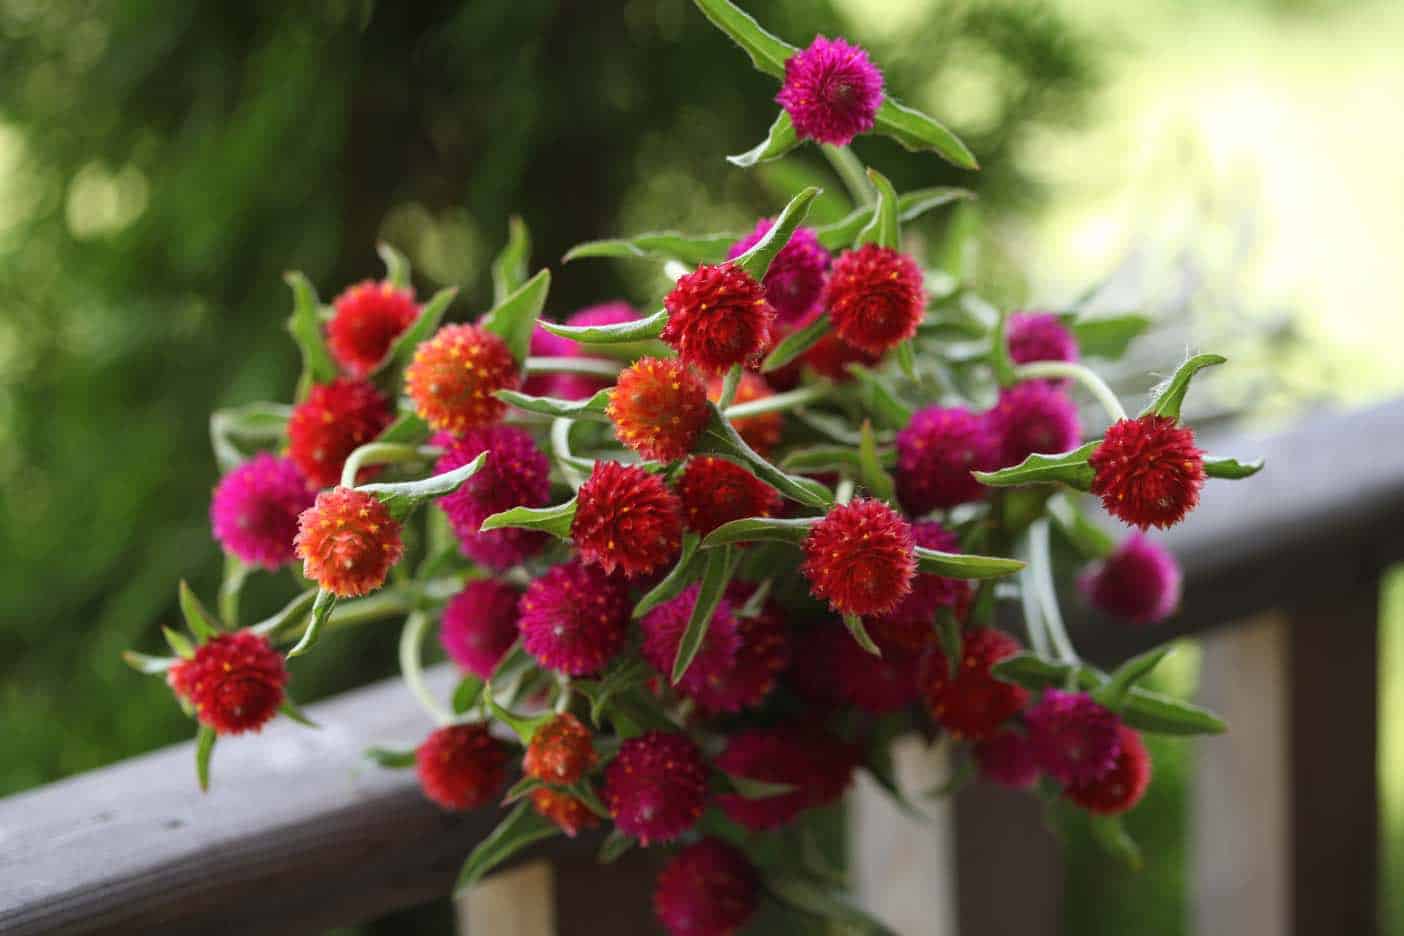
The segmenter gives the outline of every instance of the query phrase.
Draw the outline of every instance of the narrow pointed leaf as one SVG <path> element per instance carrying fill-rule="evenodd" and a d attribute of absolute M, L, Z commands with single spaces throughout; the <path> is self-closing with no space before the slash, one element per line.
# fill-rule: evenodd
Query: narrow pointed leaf
<path fill-rule="evenodd" d="M 843 617 L 844 624 L 860 647 L 874 656 L 881 657 L 882 652 L 867 632 L 861 617 L 856 615 L 846 614 Z"/>
<path fill-rule="evenodd" d="M 308 651 L 316 642 L 337 601 L 337 596 L 322 588 L 318 592 L 310 613 L 307 626 L 298 642 L 286 655 L 290 659 Z"/>
<path fill-rule="evenodd" d="M 474 675 L 469 674 L 462 678 L 455 689 L 452 698 L 452 709 L 455 715 L 461 715 L 473 709 L 481 700 L 485 684 L 482 679 Z"/>
<path fill-rule="evenodd" d="M 386 267 L 386 279 L 395 289 L 405 289 L 411 286 L 411 267 L 407 258 L 393 246 L 385 242 L 381 242 L 375 247 L 378 255 Z"/>
<path fill-rule="evenodd" d="M 915 346 L 912 340 L 908 339 L 899 343 L 896 348 L 896 355 L 899 367 L 905 377 L 909 380 L 916 382 L 920 380 L 917 365 Z"/>
<path fill-rule="evenodd" d="M 962 141 L 951 131 L 929 116 L 888 96 L 880 106 L 876 116 L 876 131 L 885 134 L 907 149 L 913 151 L 933 151 L 957 167 L 969 170 L 976 170 L 980 167 L 974 156 Z"/>
<path fill-rule="evenodd" d="M 525 411 L 553 417 L 582 418 L 607 421 L 605 413 L 613 390 L 607 388 L 599 391 L 591 398 L 578 401 L 528 395 L 517 391 L 505 390 L 496 391 L 496 396 L 508 404 Z"/>
<path fill-rule="evenodd" d="M 871 422 L 865 419 L 862 424 L 859 453 L 860 479 L 870 494 L 883 501 L 892 502 L 895 497 L 895 483 L 893 478 L 881 464 Z"/>
<path fill-rule="evenodd" d="M 201 642 L 211 639 L 222 632 L 223 628 L 219 621 L 212 615 L 195 594 L 186 581 L 182 580 L 179 585 L 178 594 L 179 604 L 188 628 Z"/>
<path fill-rule="evenodd" d="M 197 781 L 202 792 L 208 792 L 210 779 L 210 762 L 217 736 L 213 728 L 201 723 L 197 733 L 196 744 L 196 761 Z"/>
<path fill-rule="evenodd" d="M 731 38 L 750 58 L 754 66 L 760 71 L 777 78 L 784 78 L 784 62 L 799 50 L 763 29 L 753 18 L 728 0 L 694 0 L 696 6 L 715 26 Z"/>
<path fill-rule="evenodd" d="M 668 321 L 668 314 L 664 309 L 644 318 L 618 324 L 598 326 L 571 326 L 545 321 L 540 322 L 543 329 L 555 335 L 584 343 L 608 344 L 613 343 L 634 342 L 656 338 L 661 335 Z"/>
<path fill-rule="evenodd" d="M 177 657 L 162 657 L 141 653 L 136 651 L 126 650 L 121 655 L 123 661 L 138 672 L 149 675 L 164 673 L 179 661 Z"/>
<path fill-rule="evenodd" d="M 1093 692 L 1094 699 L 1103 706 L 1115 712 L 1120 712 L 1124 706 L 1130 689 L 1153 670 L 1173 648 L 1169 645 L 1163 645 L 1141 654 L 1126 661 L 1113 671 L 1109 679 Z"/>
<path fill-rule="evenodd" d="M 963 657 L 963 635 L 961 621 L 947 608 L 940 608 L 937 613 L 937 633 L 941 649 L 947 660 L 949 678 L 953 680 L 957 677 Z"/>
<path fill-rule="evenodd" d="M 279 403 L 261 402 L 215 411 L 211 414 L 209 426 L 212 449 L 222 472 L 227 472 L 238 466 L 244 459 L 244 453 L 235 440 L 251 443 L 277 443 L 284 437 L 293 408 Z"/>
<path fill-rule="evenodd" d="M 916 546 L 917 570 L 922 573 L 939 575 L 952 578 L 977 579 L 993 578 L 1014 573 L 1023 568 L 1025 564 L 1019 560 L 1002 557 L 949 553 Z"/>
<path fill-rule="evenodd" d="M 483 699 L 494 718 L 511 728 L 521 741 L 524 746 L 529 744 L 537 729 L 555 716 L 553 713 L 545 713 L 535 716 L 521 716 L 505 708 L 497 702 L 491 683 L 487 683 L 483 693 Z"/>
<path fill-rule="evenodd" d="M 680 558 L 665 578 L 639 600 L 632 612 L 633 619 L 640 619 L 655 607 L 674 598 L 692 582 L 694 567 L 693 560 L 701 540 L 696 532 L 688 531 L 683 536 Z"/>
<path fill-rule="evenodd" d="M 1155 399 L 1142 411 L 1141 416 L 1154 415 L 1178 420 L 1185 395 L 1191 380 L 1199 371 L 1207 367 L 1225 363 L 1227 358 L 1216 354 L 1200 354 L 1190 358 L 1181 365 L 1170 379 L 1157 389 Z"/>
<path fill-rule="evenodd" d="M 451 471 L 429 477 L 418 481 L 361 485 L 358 490 L 371 494 L 381 501 L 396 520 L 403 522 L 418 507 L 427 501 L 455 492 L 481 469 L 489 453 L 484 452 L 477 456 L 474 460 Z"/>
<path fill-rule="evenodd" d="M 725 782 L 730 787 L 730 791 L 746 799 L 766 799 L 794 792 L 798 788 L 792 784 L 759 780 L 739 775 L 724 773 Z"/>
<path fill-rule="evenodd" d="M 1114 552 L 1116 544 L 1113 538 L 1105 531 L 1090 521 L 1066 494 L 1059 493 L 1047 502 L 1047 507 L 1059 529 L 1085 559 L 1096 561 L 1107 558 Z"/>
<path fill-rule="evenodd" d="M 808 325 L 790 334 L 779 343 L 763 361 L 761 369 L 763 373 L 769 373 L 785 366 L 815 345 L 829 329 L 830 322 L 827 313 L 821 315 Z"/>
<path fill-rule="evenodd" d="M 527 802 L 519 802 L 498 825 L 470 854 L 461 869 L 455 885 L 454 896 L 461 896 L 488 873 L 518 852 L 540 840 L 559 834 L 560 830 L 554 823 L 536 813 Z"/>
<path fill-rule="evenodd" d="M 1207 476 L 1215 478 L 1237 480 L 1249 477 L 1261 471 L 1264 466 L 1263 460 L 1259 459 L 1243 462 L 1233 458 L 1212 456 L 1206 455 L 1203 459 L 1203 466 Z"/>
<path fill-rule="evenodd" d="M 508 805 L 516 802 L 540 787 L 544 786 L 543 782 L 536 777 L 524 776 L 510 787 L 502 799 L 502 805 Z"/>
<path fill-rule="evenodd" d="M 301 593 L 277 612 L 250 628 L 251 632 L 270 638 L 285 627 L 304 616 L 311 610 L 318 594 L 318 589 L 310 588 Z"/>
<path fill-rule="evenodd" d="M 1090 488 L 1094 473 L 1087 461 L 1100 444 L 1100 439 L 1069 452 L 1056 455 L 1032 454 L 1018 465 L 989 472 L 977 471 L 973 472 L 974 477 L 983 484 L 994 487 L 1005 487 L 1029 484 L 1060 483 L 1078 490 L 1086 491 Z"/>
<path fill-rule="evenodd" d="M 851 446 L 831 445 L 817 445 L 789 452 L 782 461 L 781 467 L 787 470 L 801 472 L 809 474 L 850 469 L 856 472 L 859 468 L 859 455 Z M 885 467 L 895 466 L 895 452 L 891 449 L 880 449 L 878 453 L 880 461 Z"/>
<path fill-rule="evenodd" d="M 752 149 L 743 153 L 726 157 L 727 161 L 736 166 L 746 168 L 776 159 L 791 151 L 800 144 L 789 114 L 782 110 L 769 129 L 766 139 Z"/>
<path fill-rule="evenodd" d="M 731 233 L 691 236 L 676 232 L 666 231 L 640 234 L 630 238 L 615 238 L 586 242 L 575 246 L 564 256 L 563 262 L 592 258 L 629 259 L 641 259 L 675 261 L 691 266 L 720 263 L 725 260 L 730 247 L 745 235 Z"/>
<path fill-rule="evenodd" d="M 177 656 L 184 659 L 191 659 L 194 655 L 194 646 L 185 635 L 171 628 L 162 626 L 162 631 L 168 645 Z"/>
<path fill-rule="evenodd" d="M 611 864 L 627 852 L 636 844 L 636 840 L 622 833 L 616 828 L 609 833 L 602 844 L 597 857 L 600 864 Z"/>
<path fill-rule="evenodd" d="M 821 518 L 789 518 L 751 517 L 728 522 L 714 529 L 701 543 L 703 550 L 739 543 L 764 541 L 785 543 L 798 546 L 803 543 L 810 530 Z"/>
<path fill-rule="evenodd" d="M 421 444 L 430 437 L 430 427 L 418 414 L 411 411 L 401 413 L 395 421 L 377 436 L 374 441 L 386 443 Z"/>
<path fill-rule="evenodd" d="M 483 328 L 501 338 L 507 345 L 514 359 L 520 363 L 528 356 L 530 339 L 546 300 L 551 280 L 549 269 L 543 269 L 485 314 L 479 324 Z"/>
<path fill-rule="evenodd" d="M 1001 388 L 1011 387 L 1018 382 L 1015 365 L 1010 352 L 1007 334 L 1009 315 L 1007 310 L 999 314 L 998 321 L 993 333 L 989 357 L 989 362 L 996 381 Z"/>
<path fill-rule="evenodd" d="M 422 306 L 414 322 L 394 340 L 385 360 L 401 365 L 407 365 L 411 360 L 417 347 L 437 331 L 447 310 L 455 299 L 458 291 L 454 286 L 440 290 Z"/>
<path fill-rule="evenodd" d="M 300 272 L 289 272 L 283 277 L 294 292 L 294 309 L 287 325 L 302 354 L 304 379 L 313 383 L 328 383 L 336 378 L 338 371 L 325 342 L 320 313 L 320 304 L 314 288 L 308 279 Z"/>
<path fill-rule="evenodd" d="M 714 612 L 722 598 L 734 568 L 733 553 L 731 547 L 724 547 L 708 554 L 701 586 L 685 630 L 680 641 L 671 672 L 671 684 L 678 685 L 705 641 Z"/>
<path fill-rule="evenodd" d="M 544 531 L 562 540 L 568 540 L 576 511 L 577 501 L 573 498 L 563 504 L 540 508 L 517 507 L 488 517 L 482 523 L 480 532 L 509 527 Z"/>
<path fill-rule="evenodd" d="M 900 231 L 898 219 L 898 199 L 891 183 L 884 175 L 869 167 L 866 174 L 875 187 L 878 196 L 868 221 L 858 233 L 853 244 L 854 248 L 868 244 L 872 244 L 891 249 L 898 249 L 900 242 Z"/>
<path fill-rule="evenodd" d="M 763 279 L 776 256 L 787 244 L 796 230 L 806 218 L 811 204 L 821 191 L 818 187 L 807 187 L 790 200 L 767 232 L 750 248 L 736 258 L 733 263 L 758 281 Z"/>
<path fill-rule="evenodd" d="M 863 386 L 865 410 L 872 415 L 878 427 L 891 430 L 901 430 L 909 424 L 913 414 L 912 408 L 899 398 L 896 392 L 882 376 L 867 368 L 860 365 L 851 365 L 849 370 Z"/>
<path fill-rule="evenodd" d="M 295 722 L 309 728 L 319 729 L 321 726 L 313 720 L 292 700 L 286 697 L 279 707 L 279 712 Z"/>
<path fill-rule="evenodd" d="M 803 912 L 827 921 L 837 922 L 847 927 L 847 932 L 867 936 L 899 936 L 896 932 L 860 908 L 847 895 L 802 877 L 789 875 L 766 878 L 764 888 L 780 902 Z"/>
<path fill-rule="evenodd" d="M 827 510 L 833 503 L 832 493 L 821 483 L 805 478 L 788 475 L 760 456 L 747 444 L 713 404 L 709 403 L 711 417 L 696 445 L 695 451 L 723 456 L 749 469 L 759 478 L 778 490 L 784 496 L 812 507 Z"/>
<path fill-rule="evenodd" d="M 1144 864 L 1140 848 L 1125 830 L 1121 816 L 1089 815 L 1089 826 L 1093 837 L 1106 852 L 1121 861 L 1130 871 L 1140 871 Z"/>
<path fill-rule="evenodd" d="M 416 753 L 415 749 L 401 750 L 396 750 L 378 747 L 373 747 L 365 750 L 365 756 L 382 767 L 396 769 L 413 768 L 416 764 Z"/>
<path fill-rule="evenodd" d="M 509 233 L 508 240 L 502 251 L 494 258 L 491 268 L 495 305 L 500 304 L 527 281 L 528 265 L 531 243 L 528 229 L 520 217 L 512 216 L 509 220 Z"/>
<path fill-rule="evenodd" d="M 580 801 L 598 817 L 607 820 L 612 818 L 609 812 L 600 800 L 594 788 L 588 779 L 583 778 L 565 788 Z"/>
<path fill-rule="evenodd" d="M 910 191 L 898 196 L 898 219 L 902 222 L 910 221 L 935 208 L 961 200 L 975 198 L 974 193 L 966 189 L 951 187 L 933 187 Z M 816 235 L 823 246 L 830 250 L 836 250 L 850 246 L 872 216 L 872 208 L 863 207 L 856 209 L 839 221 L 817 228 Z"/>
<path fill-rule="evenodd" d="M 1071 323 L 1070 328 L 1084 357 L 1098 357 L 1111 360 L 1118 359 L 1124 355 L 1133 340 L 1148 328 L 1151 320 L 1147 315 L 1133 314 L 1079 317 Z"/>

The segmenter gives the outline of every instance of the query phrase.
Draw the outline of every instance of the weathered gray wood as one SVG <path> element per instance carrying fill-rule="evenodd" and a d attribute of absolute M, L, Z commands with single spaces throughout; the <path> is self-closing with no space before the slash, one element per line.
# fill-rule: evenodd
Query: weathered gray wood
<path fill-rule="evenodd" d="M 1063 863 L 1060 845 L 1043 822 L 1041 802 L 1026 792 L 1013 791 L 990 784 L 976 782 L 956 795 L 954 812 L 958 929 L 962 936 L 1017 934 L 1024 936 L 1055 936 L 1062 931 Z"/>

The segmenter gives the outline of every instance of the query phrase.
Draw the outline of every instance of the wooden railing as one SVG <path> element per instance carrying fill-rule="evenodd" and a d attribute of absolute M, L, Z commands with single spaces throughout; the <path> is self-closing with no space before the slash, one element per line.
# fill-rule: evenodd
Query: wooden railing
<path fill-rule="evenodd" d="M 1197 633 L 1205 638 L 1201 698 L 1229 718 L 1231 735 L 1199 743 L 1191 854 L 1195 931 L 1205 934 L 1368 934 L 1376 931 L 1378 800 L 1376 787 L 1377 613 L 1380 576 L 1388 564 L 1404 559 L 1404 401 L 1347 414 L 1314 418 L 1281 435 L 1212 447 L 1216 451 L 1265 456 L 1269 467 L 1249 484 L 1209 483 L 1202 508 L 1168 538 L 1187 570 L 1183 612 L 1164 627 L 1089 627 L 1075 637 L 1092 658 L 1108 663 L 1175 635 Z M 190 745 L 180 745 L 0 801 L 0 933 L 179 932 L 303 933 L 360 920 L 447 894 L 462 856 L 492 827 L 493 811 L 447 816 L 423 799 L 410 772 L 380 770 L 362 759 L 365 746 L 410 744 L 428 727 L 398 682 L 390 680 L 311 707 L 321 732 L 277 722 L 256 739 L 220 745 L 210 794 L 195 790 Z M 1033 799 L 978 785 L 931 809 L 931 824 L 903 817 L 862 782 L 850 809 L 856 886 L 868 905 L 904 933 L 1053 934 L 1060 918 L 1061 872 L 1057 847 L 1043 830 Z M 490 880 L 460 908 L 464 928 L 472 933 L 649 931 L 649 855 L 637 853 L 602 871 L 593 865 L 594 840 L 556 840 L 530 855 L 547 863 Z M 913 744 L 898 759 L 914 790 L 943 768 Z"/>

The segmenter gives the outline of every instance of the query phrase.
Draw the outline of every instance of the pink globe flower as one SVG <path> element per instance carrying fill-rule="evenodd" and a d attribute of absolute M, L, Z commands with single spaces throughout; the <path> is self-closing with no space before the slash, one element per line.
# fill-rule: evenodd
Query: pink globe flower
<path fill-rule="evenodd" d="M 1020 464 L 1031 454 L 1059 454 L 1076 448 L 1081 442 L 1081 426 L 1077 406 L 1062 390 L 1045 381 L 1026 381 L 1001 391 L 996 406 L 986 414 L 992 432 L 998 437 L 1000 448 L 999 466 L 1004 467 Z"/>
<path fill-rule="evenodd" d="M 495 424 L 470 430 L 460 437 L 440 432 L 432 441 L 446 450 L 434 466 L 437 473 L 451 471 L 471 461 L 485 451 L 489 455 L 482 469 L 454 493 L 444 496 L 439 501 L 466 556 L 494 570 L 506 569 L 539 552 L 547 542 L 546 533 L 510 528 L 480 532 L 481 523 L 489 516 L 517 506 L 540 507 L 547 503 L 550 494 L 549 463 L 526 430 L 503 424 Z"/>
<path fill-rule="evenodd" d="M 814 310 L 821 297 L 831 260 L 830 254 L 820 243 L 813 229 L 800 226 L 773 260 L 762 282 L 767 300 L 775 310 L 778 324 L 787 325 L 798 322 Z M 773 219 L 764 218 L 758 221 L 753 232 L 735 243 L 728 250 L 727 259 L 734 259 L 753 247 L 773 227 Z"/>
<path fill-rule="evenodd" d="M 1099 611 L 1138 624 L 1153 624 L 1164 620 L 1177 610 L 1181 598 L 1182 576 L 1178 563 L 1166 548 L 1140 533 L 1133 533 L 1110 557 L 1088 569 L 1078 579 L 1079 588 L 1090 604 Z"/>
<path fill-rule="evenodd" d="M 1120 750 L 1119 719 L 1116 714 L 1099 704 L 1087 693 L 1047 689 L 1040 701 L 1024 714 L 1028 738 L 1035 762 L 1044 772 L 1066 786 L 1091 784 L 1106 775 L 1115 767 Z"/>
<path fill-rule="evenodd" d="M 999 441 L 984 418 L 964 408 L 932 406 L 918 411 L 896 438 L 898 458 L 896 474 L 897 493 L 902 505 L 910 514 L 919 516 L 938 508 L 947 508 L 983 499 L 987 489 L 972 476 L 972 470 L 993 470 L 999 457 Z"/>
<path fill-rule="evenodd" d="M 483 679 L 490 677 L 495 667 L 516 640 L 518 633 L 517 619 L 518 591 L 503 582 L 485 579 L 470 582 L 444 606 L 440 628 L 440 641 L 449 657 L 463 669 Z"/>
<path fill-rule="evenodd" d="M 245 562 L 271 571 L 295 559 L 294 540 L 297 534 L 299 515 L 314 503 L 315 494 L 291 459 L 260 453 L 227 474 L 216 487 L 211 503 L 210 516 L 214 536 L 225 550 Z"/>
<path fill-rule="evenodd" d="M 863 49 L 840 38 L 832 39 L 817 35 L 808 48 L 795 54 L 785 62 L 785 81 L 775 100 L 790 116 L 798 137 L 841 146 L 849 144 L 855 136 L 872 131 L 876 113 L 883 100 L 883 76 Z"/>

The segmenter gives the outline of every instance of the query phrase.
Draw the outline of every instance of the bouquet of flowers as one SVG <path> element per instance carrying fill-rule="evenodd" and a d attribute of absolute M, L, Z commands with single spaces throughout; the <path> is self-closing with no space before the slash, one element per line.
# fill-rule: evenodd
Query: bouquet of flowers
<path fill-rule="evenodd" d="M 406 749 L 367 752 L 386 767 L 415 768 L 424 794 L 447 811 L 507 806 L 497 830 L 468 856 L 459 883 L 467 887 L 532 841 L 603 827 L 602 862 L 635 845 L 671 848 L 653 896 L 658 918 L 671 934 L 728 934 L 746 924 L 763 900 L 882 932 L 803 857 L 806 822 L 866 769 L 894 796 L 890 744 L 906 732 L 946 739 L 960 776 L 1028 790 L 1056 807 L 1087 810 L 1109 846 L 1134 854 L 1117 817 L 1137 804 L 1152 777 L 1142 733 L 1207 734 L 1224 728 L 1212 713 L 1137 686 L 1167 652 L 1161 647 L 1106 673 L 1081 662 L 1064 629 L 1049 555 L 1054 535 L 1091 563 L 1079 585 L 1090 605 L 1131 622 L 1159 621 L 1176 609 L 1181 581 L 1173 558 L 1143 531 L 1183 521 L 1208 478 L 1243 479 L 1260 466 L 1202 453 L 1179 411 L 1193 375 L 1224 358 L 1206 353 L 1185 360 L 1135 417 L 1080 358 L 1083 351 L 1114 357 L 1146 323 L 1139 317 L 996 311 L 959 280 L 904 250 L 902 225 L 970 193 L 945 187 L 901 193 L 847 149 L 855 134 L 877 133 L 973 171 L 976 160 L 947 128 L 889 95 L 882 74 L 860 47 L 819 36 L 802 51 L 773 36 L 727 0 L 696 0 L 696 7 L 780 83 L 778 116 L 761 144 L 729 161 L 745 169 L 816 141 L 852 191 L 853 211 L 831 225 L 805 226 L 817 189 L 807 188 L 744 236 L 652 233 L 579 245 L 565 258 L 625 257 L 660 263 L 672 286 L 652 315 L 613 301 L 547 321 L 548 269 L 528 277 L 529 234 L 518 220 L 492 270 L 497 303 L 471 323 L 443 324 L 454 290 L 417 301 L 406 259 L 385 245 L 386 278 L 349 287 L 324 308 L 306 278 L 293 273 L 291 330 L 304 360 L 293 406 L 260 403 L 215 413 L 211 433 L 222 474 L 210 508 L 213 533 L 229 560 L 215 612 L 181 584 L 187 632 L 165 631 L 173 656 L 127 655 L 134 667 L 163 677 L 198 726 L 197 778 L 204 787 L 217 738 L 256 731 L 277 715 L 306 720 L 288 695 L 289 669 L 330 628 L 401 617 L 400 672 L 434 727 Z M 290 572 L 298 591 L 278 614 L 248 626 L 239 619 L 239 592 L 253 571 Z M 450 698 L 437 698 L 423 678 L 422 645 L 433 632 L 461 675 Z M 1118 545 L 1083 515 L 1082 491 L 1136 532 Z M 1086 393 L 1106 412 L 1106 423 L 1085 427 L 1073 396 Z"/>

